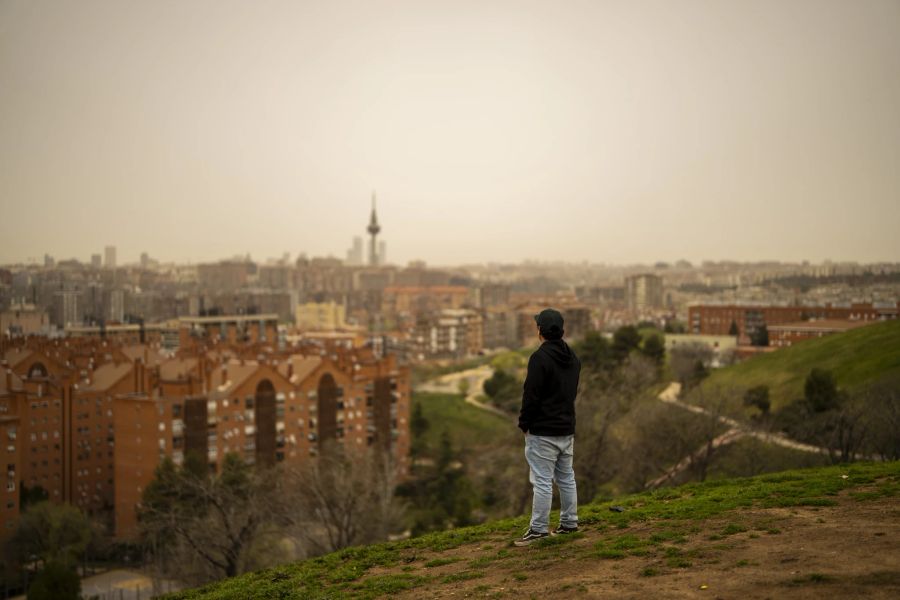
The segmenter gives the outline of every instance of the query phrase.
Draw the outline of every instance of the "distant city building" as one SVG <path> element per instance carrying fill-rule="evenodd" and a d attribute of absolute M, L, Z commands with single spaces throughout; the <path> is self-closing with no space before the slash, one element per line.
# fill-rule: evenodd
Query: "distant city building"
<path fill-rule="evenodd" d="M 363 240 L 361 236 L 353 236 L 353 245 L 347 252 L 347 259 L 346 264 L 349 266 L 362 266 L 364 263 L 363 252 L 364 254 L 363 244 Z"/>
<path fill-rule="evenodd" d="M 197 267 L 198 282 L 201 288 L 213 290 L 223 290 L 240 288 L 247 284 L 251 274 L 256 274 L 256 267 L 251 261 L 228 260 L 215 263 L 201 264 Z"/>
<path fill-rule="evenodd" d="M 102 255 L 98 253 L 91 254 L 91 267 L 94 269 L 101 269 L 103 265 L 102 260 Z"/>
<path fill-rule="evenodd" d="M 10 307 L 0 313 L 0 336 L 17 336 L 34 335 L 45 333 L 49 327 L 49 318 L 47 313 L 32 304 L 12 304 Z"/>
<path fill-rule="evenodd" d="M 277 340 L 278 314 L 266 314 L 244 315 L 186 316 L 178 319 L 180 330 L 180 347 L 188 347 L 192 341 L 205 340 L 226 342 L 231 344 L 254 343 L 267 342 L 271 344 Z"/>
<path fill-rule="evenodd" d="M 112 269 L 116 268 L 117 264 L 116 251 L 116 246 L 106 246 L 104 251 L 105 257 L 105 267 Z"/>
<path fill-rule="evenodd" d="M 464 306 L 468 298 L 469 290 L 463 286 L 445 286 L 411 287 L 391 286 L 384 289 L 382 305 L 382 312 L 388 315 L 410 314 L 414 315 L 444 309 L 458 309 Z"/>
<path fill-rule="evenodd" d="M 113 289 L 109 295 L 109 308 L 108 319 L 113 322 L 123 322 L 125 313 L 125 291 L 121 289 Z"/>
<path fill-rule="evenodd" d="M 342 305 L 333 301 L 320 303 L 310 302 L 297 305 L 295 313 L 295 327 L 302 331 L 328 331 L 346 328 L 346 308 Z"/>
<path fill-rule="evenodd" d="M 53 320 L 56 325 L 62 328 L 68 325 L 80 325 L 83 321 L 83 295 L 81 291 L 75 290 L 61 290 L 54 293 L 54 303 Z"/>
<path fill-rule="evenodd" d="M 484 284 L 473 288 L 474 306 L 481 308 L 487 308 L 497 306 L 505 306 L 509 304 L 510 294 L 510 286 L 503 284 Z"/>
<path fill-rule="evenodd" d="M 554 306 L 547 304 L 530 304 L 516 308 L 516 334 L 519 347 L 531 346 L 539 344 L 537 327 L 534 316 L 549 305 L 559 310 L 564 319 L 564 336 L 567 341 L 575 341 L 581 338 L 589 331 L 593 329 L 590 308 L 584 305 L 576 303 L 559 303 Z"/>
<path fill-rule="evenodd" d="M 53 257 L 48 254 L 44 254 L 44 267 L 47 268 L 53 268 L 55 265 L 55 261 Z"/>
<path fill-rule="evenodd" d="M 386 241 L 383 240 L 379 242 L 378 263 L 380 265 L 386 265 L 388 261 L 387 260 L 387 246 Z"/>
<path fill-rule="evenodd" d="M 145 269 L 149 268 L 151 260 L 147 252 L 142 252 L 140 256 L 140 262 L 141 268 Z"/>
<path fill-rule="evenodd" d="M 626 308 L 636 311 L 663 308 L 663 285 L 661 277 L 653 274 L 641 274 L 628 277 L 625 280 L 625 294 Z"/>
<path fill-rule="evenodd" d="M 818 338 L 837 333 L 841 333 L 877 322 L 872 320 L 856 321 L 829 319 L 804 321 L 767 326 L 770 346 L 779 347 L 789 347 L 804 340 Z"/>
<path fill-rule="evenodd" d="M 461 358 L 479 354 L 484 348 L 483 318 L 475 311 L 467 309 L 445 309 L 426 314 L 420 314 L 417 319 L 413 338 L 414 356 L 419 360 L 446 358 Z"/>
<path fill-rule="evenodd" d="M 260 287 L 278 290 L 294 289 L 296 286 L 294 266 L 283 264 L 260 266 L 258 272 L 258 283 Z"/>
<path fill-rule="evenodd" d="M 877 321 L 897 318 L 900 302 L 890 306 L 876 306 L 871 303 L 854 303 L 844 306 L 836 306 L 829 303 L 824 306 L 806 306 L 800 305 L 784 306 L 762 305 L 693 305 L 688 308 L 688 320 L 690 332 L 708 335 L 730 335 L 736 329 L 740 343 L 747 344 L 754 333 L 764 325 L 769 329 L 774 326 L 818 319 L 849 321 Z"/>
<path fill-rule="evenodd" d="M 575 288 L 576 297 L 581 301 L 593 304 L 598 304 L 614 306 L 623 306 L 625 302 L 625 286 L 579 286 Z"/>
<path fill-rule="evenodd" d="M 673 349 L 698 345 L 707 346 L 712 352 L 712 358 L 710 366 L 717 368 L 727 363 L 729 358 L 733 358 L 737 345 L 737 340 L 736 336 L 718 335 L 678 334 L 666 333 L 664 337 L 664 344 L 667 352 L 671 353 Z"/>
<path fill-rule="evenodd" d="M 483 310 L 484 347 L 489 349 L 500 348 L 513 348 L 518 346 L 516 313 L 508 307 L 500 306 L 490 306 Z"/>

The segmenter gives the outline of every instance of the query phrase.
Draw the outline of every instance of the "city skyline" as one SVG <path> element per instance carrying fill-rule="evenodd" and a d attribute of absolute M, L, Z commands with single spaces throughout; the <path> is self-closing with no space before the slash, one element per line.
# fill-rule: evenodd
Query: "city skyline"
<path fill-rule="evenodd" d="M 889 262 L 900 260 L 900 170 L 900 4 L 889 2 L 802 1 L 790 2 L 581 3 L 503 2 L 454 4 L 452 8 L 413 2 L 272 3 L 265 8 L 238 2 L 159 4 L 5 2 L 0 7 L 0 264 L 40 260 L 44 254 L 87 261 L 107 245 L 117 247 L 119 264 L 134 262 L 143 251 L 164 262 L 209 262 L 247 252 L 257 259 L 299 253 L 343 258 L 353 237 L 365 235 L 370 190 L 378 190 L 380 235 L 389 241 L 393 265 L 420 259 L 434 265 L 535 260 L 627 264 L 685 260 Z"/>

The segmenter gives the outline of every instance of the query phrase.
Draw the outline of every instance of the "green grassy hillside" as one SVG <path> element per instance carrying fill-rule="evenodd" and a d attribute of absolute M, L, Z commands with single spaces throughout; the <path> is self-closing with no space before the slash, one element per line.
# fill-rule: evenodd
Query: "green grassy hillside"
<path fill-rule="evenodd" d="M 413 396 L 413 403 L 422 405 L 422 413 L 429 425 L 423 436 L 424 446 L 431 450 L 437 450 L 441 436 L 444 430 L 449 433 L 453 447 L 471 449 L 517 432 L 515 423 L 512 419 L 506 420 L 498 415 L 475 407 L 466 403 L 461 395 L 415 392 Z"/>
<path fill-rule="evenodd" d="M 591 592 L 598 597 L 659 595 L 663 589 L 671 596 L 688 597 L 708 588 L 711 599 L 720 593 L 732 598 L 741 595 L 797 597 L 857 597 L 875 589 L 877 597 L 889 597 L 900 588 L 900 571 L 891 557 L 896 556 L 900 531 L 895 515 L 900 487 L 900 462 L 828 467 L 688 485 L 624 497 L 611 502 L 580 507 L 581 532 L 573 535 L 550 537 L 527 548 L 514 548 L 510 542 L 528 525 L 524 517 L 496 521 L 484 525 L 431 534 L 407 540 L 348 549 L 313 559 L 269 569 L 167 596 L 169 600 L 280 598 L 372 598 L 405 593 L 410 597 L 456 596 L 461 597 L 567 597 Z M 610 511 L 611 506 L 622 506 L 623 512 Z"/>
<path fill-rule="evenodd" d="M 871 325 L 818 339 L 808 340 L 794 346 L 754 357 L 730 367 L 715 371 L 703 384 L 701 388 L 720 386 L 744 389 L 759 385 L 769 385 L 772 409 L 777 410 L 803 396 L 804 381 L 811 370 L 816 367 L 831 370 L 839 388 L 851 391 L 864 385 L 891 378 L 900 378 L 900 319 Z"/>

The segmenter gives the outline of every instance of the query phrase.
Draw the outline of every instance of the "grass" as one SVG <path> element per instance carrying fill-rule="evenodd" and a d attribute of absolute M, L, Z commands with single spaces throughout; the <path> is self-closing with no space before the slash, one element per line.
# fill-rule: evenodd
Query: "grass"
<path fill-rule="evenodd" d="M 413 394 L 413 404 L 421 404 L 423 415 L 430 425 L 423 435 L 424 444 L 427 449 L 434 451 L 439 447 L 441 436 L 444 430 L 448 431 L 454 448 L 469 450 L 482 444 L 487 440 L 495 440 L 504 436 L 509 436 L 516 431 L 513 424 L 498 415 L 477 408 L 465 403 L 463 396 L 456 394 L 447 394 L 417 392 Z"/>
<path fill-rule="evenodd" d="M 802 397 L 804 381 L 813 367 L 831 370 L 840 389 L 851 391 L 883 379 L 900 378 L 900 319 L 873 324 L 843 333 L 810 340 L 771 353 L 759 355 L 730 367 L 716 371 L 699 387 L 709 389 L 718 387 L 744 389 L 759 385 L 768 385 L 773 412 Z"/>
<path fill-rule="evenodd" d="M 774 534 L 780 533 L 766 516 L 747 517 L 745 508 L 816 506 L 832 503 L 839 493 L 856 502 L 849 494 L 880 489 L 884 496 L 895 497 L 900 489 L 900 462 L 848 465 L 792 471 L 749 478 L 714 481 L 643 493 L 580 507 L 582 533 L 551 538 L 523 549 L 507 547 L 526 522 L 525 517 L 495 521 L 483 525 L 429 534 L 412 539 L 345 549 L 328 555 L 249 574 L 166 596 L 168 600 L 295 598 L 379 598 L 411 589 L 423 596 L 440 595 L 441 588 L 483 578 L 499 570 L 516 582 L 544 578 L 555 561 L 623 560 L 637 555 L 650 562 L 633 574 L 644 578 L 718 562 L 720 553 L 730 548 L 734 536 L 753 530 Z M 812 573 L 784 581 L 787 586 L 829 583 L 826 575 Z M 609 512 L 610 505 L 625 506 L 624 513 Z M 450 572 L 434 569 L 455 564 Z M 714 533 L 718 541 L 707 540 L 706 533 Z"/>

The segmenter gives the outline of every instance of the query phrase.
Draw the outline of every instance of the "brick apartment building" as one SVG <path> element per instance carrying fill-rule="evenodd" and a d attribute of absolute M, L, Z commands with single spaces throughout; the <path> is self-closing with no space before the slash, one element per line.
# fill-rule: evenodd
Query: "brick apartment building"
<path fill-rule="evenodd" d="M 532 304 L 516 308 L 517 330 L 518 342 L 519 346 L 532 346 L 538 343 L 536 324 L 533 316 L 549 306 L 554 306 L 563 315 L 564 321 L 565 338 L 569 341 L 574 341 L 583 337 L 592 327 L 590 308 L 584 305 L 575 303 L 556 303 L 549 302 L 545 304 Z"/>
<path fill-rule="evenodd" d="M 805 340 L 819 338 L 836 333 L 840 333 L 868 325 L 877 322 L 872 320 L 854 320 L 821 319 L 768 326 L 769 345 L 775 347 L 788 347 Z"/>
<path fill-rule="evenodd" d="M 855 303 L 848 306 L 835 306 L 828 303 L 824 306 L 718 305 L 697 305 L 689 307 L 689 328 L 692 333 L 710 335 L 728 335 L 733 323 L 737 329 L 740 343 L 749 343 L 751 334 L 764 325 L 768 328 L 775 325 L 819 319 L 868 322 L 897 318 L 900 301 L 895 306 L 877 307 L 870 303 Z"/>
<path fill-rule="evenodd" d="M 479 312 L 468 309 L 445 309 L 426 313 L 420 313 L 417 318 L 411 344 L 413 357 L 418 360 L 453 358 L 461 358 L 479 354 L 484 346 L 484 337 L 483 318 Z"/>
<path fill-rule="evenodd" d="M 210 340 L 220 340 L 233 344 L 265 342 L 273 343 L 277 338 L 278 315 L 272 313 L 249 315 L 229 315 L 186 317 L 179 317 L 180 346 L 187 347 L 191 342 L 191 337 Z"/>
<path fill-rule="evenodd" d="M 386 315 L 394 316 L 405 314 L 415 315 L 438 310 L 463 308 L 469 299 L 469 288 L 462 286 L 445 286 L 411 287 L 391 286 L 384 289 L 382 297 L 382 312 Z"/>
<path fill-rule="evenodd" d="M 254 341 L 225 341 L 214 335 L 190 336 L 176 355 L 163 352 L 159 344 L 122 345 L 98 338 L 30 339 L 3 342 L 0 354 L 4 375 L 0 389 L 0 433 L 6 441 L 8 491 L 0 510 L 0 533 L 11 531 L 18 513 L 18 488 L 40 486 L 53 502 L 66 502 L 108 522 L 120 539 L 135 534 L 135 505 L 164 455 L 180 463 L 192 450 L 216 470 L 226 453 L 237 453 L 248 462 L 257 464 L 300 463 L 315 459 L 325 443 L 390 451 L 400 475 L 408 471 L 410 388 L 409 370 L 398 366 L 393 356 L 376 359 L 369 349 L 309 345 L 280 351 L 257 335 Z M 260 334 L 267 328 L 258 322 Z"/>

